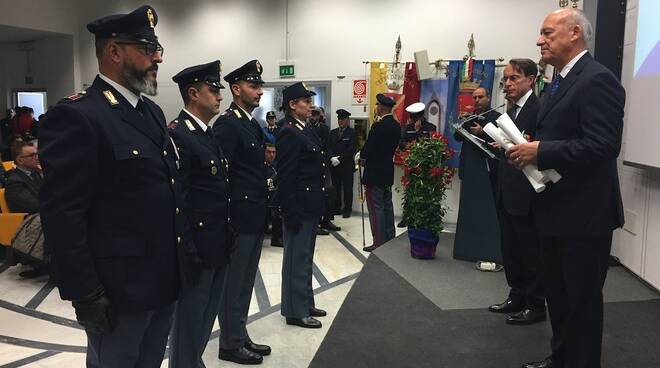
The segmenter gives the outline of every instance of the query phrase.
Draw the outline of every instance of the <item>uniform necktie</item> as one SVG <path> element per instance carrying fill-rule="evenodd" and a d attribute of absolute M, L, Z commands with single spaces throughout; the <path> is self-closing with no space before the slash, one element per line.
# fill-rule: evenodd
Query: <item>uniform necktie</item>
<path fill-rule="evenodd" d="M 519 107 L 517 104 L 514 104 L 507 112 L 507 116 L 508 114 L 510 118 L 515 121 L 516 117 L 517 119 L 517 114 Z"/>
<path fill-rule="evenodd" d="M 551 86 L 550 95 L 551 97 L 555 95 L 559 88 L 561 82 L 564 78 L 559 74 L 553 79 Z"/>
<path fill-rule="evenodd" d="M 157 122 L 155 121 L 146 104 L 143 99 L 139 99 L 136 108 L 147 122 L 148 128 L 153 132 L 158 135 L 162 135 L 162 131 L 159 127 Z"/>

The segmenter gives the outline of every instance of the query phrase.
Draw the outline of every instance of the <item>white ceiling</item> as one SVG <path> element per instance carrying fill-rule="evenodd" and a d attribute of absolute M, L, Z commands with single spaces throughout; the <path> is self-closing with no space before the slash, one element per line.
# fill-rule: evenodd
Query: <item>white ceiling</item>
<path fill-rule="evenodd" d="M 0 43 L 9 43 L 29 41 L 47 38 L 52 36 L 59 35 L 58 33 L 48 32 L 22 28 L 0 25 Z"/>

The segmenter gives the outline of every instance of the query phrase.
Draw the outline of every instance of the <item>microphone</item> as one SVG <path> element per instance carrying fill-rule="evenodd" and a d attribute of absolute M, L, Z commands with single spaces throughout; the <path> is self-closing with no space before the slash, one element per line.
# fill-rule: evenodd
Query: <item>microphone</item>
<path fill-rule="evenodd" d="M 507 105 L 504 103 L 499 106 L 495 107 L 485 111 L 485 112 L 478 114 L 472 114 L 465 117 L 464 117 L 462 122 L 461 125 L 464 123 L 469 121 L 475 118 L 484 117 L 484 115 L 490 112 L 501 108 Z"/>

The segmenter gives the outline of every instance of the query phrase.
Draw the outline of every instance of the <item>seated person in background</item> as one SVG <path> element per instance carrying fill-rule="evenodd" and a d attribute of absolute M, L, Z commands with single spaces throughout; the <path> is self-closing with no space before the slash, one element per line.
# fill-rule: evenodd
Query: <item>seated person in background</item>
<path fill-rule="evenodd" d="M 10 209 L 14 212 L 22 212 L 31 214 L 39 212 L 39 193 L 43 179 L 37 153 L 37 147 L 25 142 L 21 142 L 14 145 L 14 152 L 16 169 L 9 171 L 5 186 L 5 198 Z"/>

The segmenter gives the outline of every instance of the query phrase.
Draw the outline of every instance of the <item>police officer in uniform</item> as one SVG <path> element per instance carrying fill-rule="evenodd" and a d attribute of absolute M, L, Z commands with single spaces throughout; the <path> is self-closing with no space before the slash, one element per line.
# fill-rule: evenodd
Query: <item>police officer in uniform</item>
<path fill-rule="evenodd" d="M 329 231 L 339 231 L 342 229 L 333 223 L 332 204 L 334 200 L 334 187 L 331 181 L 330 169 L 329 161 L 328 161 L 324 169 L 328 181 L 326 186 L 325 199 L 325 211 L 320 220 L 319 228 L 317 231 L 317 235 L 329 235 Z M 321 149 L 328 160 L 329 156 L 325 155 L 325 151 L 328 149 L 330 129 L 324 122 L 324 118 L 321 113 L 321 107 L 313 108 L 311 117 L 309 119 L 309 127 L 313 133 L 317 136 L 321 145 Z"/>
<path fill-rule="evenodd" d="M 267 173 L 268 193 L 269 209 L 267 213 L 266 233 L 268 233 L 268 226 L 270 223 L 271 227 L 270 233 L 271 235 L 271 240 L 270 245 L 276 247 L 283 247 L 283 236 L 282 221 L 278 207 L 274 202 L 275 198 L 274 197 L 277 189 L 275 185 L 278 172 L 275 161 L 276 157 L 276 145 L 271 143 L 266 143 L 265 148 L 265 161 Z"/>
<path fill-rule="evenodd" d="M 166 121 L 161 109 L 145 95 L 156 95 L 158 64 L 162 62 L 163 50 L 155 33 L 157 15 L 153 7 L 143 6 L 130 13 L 107 16 L 89 23 L 86 28 L 95 35 L 99 74 L 85 92 L 66 98 L 49 111 L 40 129 L 40 159 L 45 175 L 41 193 L 41 216 L 45 240 L 53 250 L 53 264 L 61 297 L 72 301 L 78 320 L 87 333 L 87 367 L 160 367 L 171 325 L 175 302 L 178 297 L 186 243 L 183 238 L 182 198 L 177 168 L 177 152 L 166 130 Z"/>
<path fill-rule="evenodd" d="M 400 149 L 404 150 L 409 142 L 413 142 L 422 137 L 429 138 L 433 132 L 437 130 L 435 125 L 428 122 L 424 116 L 425 104 L 421 102 L 410 104 L 406 109 L 410 116 L 410 121 L 406 126 L 401 138 Z"/>
<path fill-rule="evenodd" d="M 395 237 L 394 219 L 391 188 L 394 174 L 393 157 L 401 135 L 401 129 L 399 124 L 392 115 L 392 110 L 395 104 L 394 100 L 382 94 L 377 94 L 377 120 L 372 126 L 365 145 L 357 157 L 363 161 L 364 170 L 362 182 L 365 187 L 365 196 L 368 207 L 370 224 L 373 237 L 373 244 L 362 249 L 370 253 L 379 246 Z"/>
<path fill-rule="evenodd" d="M 285 122 L 279 134 L 277 143 L 278 159 L 278 184 L 277 203 L 281 206 L 284 226 L 284 256 L 282 272 L 282 302 L 281 313 L 286 319 L 286 324 L 309 328 L 321 328 L 321 322 L 314 318 L 325 316 L 326 312 L 315 307 L 312 285 L 313 258 L 316 238 L 316 229 L 319 219 L 324 212 L 324 180 L 324 171 L 326 158 L 321 147 L 322 142 L 305 122 L 310 116 L 312 109 L 312 97 L 315 93 L 308 90 L 302 81 L 283 89 L 283 109 L 286 113 Z"/>
<path fill-rule="evenodd" d="M 333 203 L 333 209 L 341 213 L 343 218 L 349 218 L 352 212 L 354 175 L 355 167 L 353 159 L 356 151 L 356 134 L 354 129 L 350 127 L 350 112 L 343 109 L 336 110 L 339 127 L 334 129 L 330 132 L 329 145 L 328 151 L 330 156 L 332 181 L 335 191 L 335 197 Z M 343 195 L 343 208 L 342 205 L 342 193 Z"/>
<path fill-rule="evenodd" d="M 274 111 L 270 111 L 266 113 L 266 117 L 267 125 L 262 128 L 267 143 L 275 144 L 277 135 L 280 128 L 277 124 L 276 115 Z"/>
<path fill-rule="evenodd" d="M 170 125 L 170 133 L 179 151 L 180 172 L 187 219 L 188 266 L 195 275 L 194 283 L 183 288 L 177 304 L 174 325 L 171 336 L 169 366 L 173 368 L 180 367 L 204 367 L 202 357 L 218 312 L 228 262 L 229 251 L 227 223 L 228 217 L 229 185 L 227 175 L 227 162 L 208 125 L 212 118 L 219 113 L 222 85 L 220 81 L 220 60 L 186 68 L 172 78 L 178 85 L 185 107 Z"/>
<path fill-rule="evenodd" d="M 253 343 L 249 336 L 246 328 L 247 316 L 261 252 L 267 209 L 267 184 L 266 169 L 264 165 L 264 135 L 257 121 L 250 115 L 258 105 L 263 92 L 262 67 L 258 60 L 252 60 L 223 77 L 228 84 L 234 100 L 228 109 L 218 118 L 213 127 L 214 137 L 220 145 L 229 163 L 230 197 L 229 227 L 233 233 L 231 260 L 228 270 L 225 290 L 221 302 L 219 314 L 219 323 L 221 327 L 219 358 L 241 364 L 260 364 L 263 360 L 262 356 L 271 354 L 271 347 Z"/>

